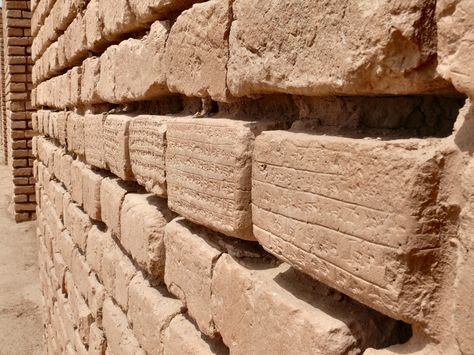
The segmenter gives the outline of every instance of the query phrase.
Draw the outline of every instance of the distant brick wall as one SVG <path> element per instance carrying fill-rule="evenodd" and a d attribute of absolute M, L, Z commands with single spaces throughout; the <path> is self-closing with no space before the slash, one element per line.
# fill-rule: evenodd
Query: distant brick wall
<path fill-rule="evenodd" d="M 32 89 L 35 165 L 40 271 L 45 303 L 45 341 L 49 353 L 146 354 L 397 354 L 469 352 L 474 348 L 472 313 L 474 260 L 473 113 L 473 8 L 471 0 L 405 1 L 177 0 L 32 0 Z M 30 68 L 11 64 L 6 79 L 7 107 L 30 108 L 9 84 L 10 71 Z M 5 42 L 8 50 L 24 50 L 18 39 Z M 18 114 L 18 125 L 29 126 Z M 31 133 L 19 127 L 12 132 Z"/>
<path fill-rule="evenodd" d="M 14 188 L 13 193 L 14 211 L 16 221 L 24 221 L 34 219 L 36 206 L 34 188 L 35 183 L 32 170 L 34 158 L 32 152 L 32 140 L 33 132 L 31 126 L 31 115 L 33 111 L 31 104 L 31 95 L 32 83 L 31 74 L 32 70 L 31 49 L 31 14 L 29 1 L 4 1 L 3 10 L 4 70 L 4 83 L 2 95 L 4 95 L 4 120 L 6 124 L 6 147 L 8 164 L 12 170 Z"/>
<path fill-rule="evenodd" d="M 8 159 L 8 149 L 7 128 L 6 119 L 5 96 L 5 81 L 4 70 L 5 66 L 4 57 L 4 49 L 3 26 L 3 9 L 0 9 L 1 14 L 0 19 L 1 24 L 0 25 L 0 84 L 1 82 L 0 89 L 0 140 L 0 161 L 7 165 Z"/>

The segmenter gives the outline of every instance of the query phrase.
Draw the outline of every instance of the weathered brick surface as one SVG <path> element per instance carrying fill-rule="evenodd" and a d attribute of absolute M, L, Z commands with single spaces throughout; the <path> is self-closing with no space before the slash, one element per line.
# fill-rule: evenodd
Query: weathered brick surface
<path fill-rule="evenodd" d="M 105 120 L 103 125 L 104 149 L 105 162 L 110 171 L 119 177 L 124 180 L 133 180 L 133 175 L 130 164 L 129 143 L 129 127 L 131 118 L 125 115 L 108 115 Z"/>
<path fill-rule="evenodd" d="M 250 200 L 250 185 L 253 143 L 255 138 L 262 130 L 276 125 L 276 123 L 250 122 L 226 119 L 206 119 L 181 118 L 174 120 L 170 120 L 167 125 L 167 136 L 166 167 L 169 205 L 171 209 L 192 221 L 227 235 L 243 239 L 253 239 L 252 230 Z"/>
<path fill-rule="evenodd" d="M 166 201 L 149 194 L 136 194 L 130 193 L 125 196 L 120 213 L 120 229 L 121 227 L 120 239 L 123 246 L 136 262 L 153 277 L 162 280 L 164 273 L 164 261 L 165 257 L 164 244 L 164 229 L 167 223 L 172 219 L 174 214 L 167 208 Z"/>
<path fill-rule="evenodd" d="M 228 255 L 224 255 L 217 261 L 212 286 L 212 308 L 215 321 L 224 341 L 234 354 L 265 353 L 287 353 L 310 354 L 314 353 L 331 354 L 343 353 L 354 349 L 363 350 L 369 346 L 379 346 L 388 340 L 390 332 L 386 333 L 387 338 L 381 337 L 377 325 L 380 316 L 367 309 L 338 300 L 337 296 L 331 295 L 327 297 L 327 287 L 312 281 L 292 277 L 293 272 L 287 265 L 283 264 L 277 267 L 269 265 L 253 264 L 242 265 Z M 385 324 L 386 330 L 396 326 L 395 321 Z M 262 327 L 255 328 L 254 324 L 266 324 Z M 370 343 L 376 339 L 382 343 L 378 344 Z M 309 348 L 306 344 L 313 344 Z"/>
<path fill-rule="evenodd" d="M 166 180 L 165 159 L 166 147 L 167 143 L 166 136 L 166 127 L 167 117 L 146 115 L 136 117 L 131 121 L 129 131 L 129 147 L 131 168 L 134 176 L 138 183 L 146 188 L 146 190 L 162 197 L 166 197 Z"/>
<path fill-rule="evenodd" d="M 425 314 L 417 296 L 419 291 L 436 288 L 435 276 L 432 272 L 440 243 L 435 224 L 431 217 L 435 212 L 433 197 L 437 188 L 440 171 L 439 151 L 434 147 L 420 141 L 407 141 L 393 144 L 375 140 L 358 140 L 282 132 L 268 132 L 256 140 L 252 184 L 254 234 L 266 249 L 304 271 L 359 300 L 395 317 L 422 322 Z M 408 264 L 415 261 L 424 267 L 414 269 Z M 380 186 L 384 186 L 382 196 Z"/>
<path fill-rule="evenodd" d="M 472 50 L 472 7 L 467 0 L 361 1 L 301 2 L 257 0 L 5 0 L 2 18 L 0 145 L 12 170 L 15 220 L 38 219 L 40 277 L 44 296 L 45 353 L 57 354 L 314 354 L 468 352 L 474 345 L 469 325 L 473 243 L 468 238 L 472 223 L 472 108 L 470 102 L 458 113 L 467 94 L 472 96 L 469 54 Z M 409 326 L 376 312 L 408 322 Z"/>

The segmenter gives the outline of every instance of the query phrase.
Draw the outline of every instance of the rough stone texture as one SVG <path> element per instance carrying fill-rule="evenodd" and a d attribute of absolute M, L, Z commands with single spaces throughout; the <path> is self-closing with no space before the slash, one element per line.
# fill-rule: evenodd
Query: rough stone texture
<path fill-rule="evenodd" d="M 164 273 L 164 263 L 165 255 L 163 238 L 165 225 L 172 219 L 174 214 L 167 208 L 166 201 L 149 194 L 129 194 L 125 196 L 121 210 L 121 234 L 120 239 L 123 246 L 141 268 L 145 269 L 153 278 L 162 281 Z"/>
<path fill-rule="evenodd" d="M 207 339 L 203 337 L 195 325 L 188 320 L 182 315 L 177 315 L 171 322 L 166 330 L 163 345 L 165 355 L 172 355 L 176 354 L 187 355 L 209 355 L 213 354 L 224 355 L 229 353 L 228 349 L 219 341 Z"/>
<path fill-rule="evenodd" d="M 256 136 L 265 128 L 271 128 L 272 124 L 263 122 L 250 122 L 225 119 L 204 119 L 181 118 L 168 121 L 166 163 L 168 194 L 168 203 L 171 209 L 191 221 L 230 236 L 243 239 L 253 239 L 251 228 L 250 183 L 253 143 Z"/>
<path fill-rule="evenodd" d="M 149 22 L 155 19 L 165 19 L 167 15 L 183 10 L 189 7 L 195 3 L 203 1 L 201 0 L 129 0 L 128 2 L 133 13 L 136 17 L 138 21 L 143 22 Z"/>
<path fill-rule="evenodd" d="M 258 138 L 255 145 L 252 192 L 254 232 L 257 239 L 269 251 L 303 271 L 360 301 L 396 318 L 414 322 L 426 323 L 433 306 L 431 300 L 437 287 L 436 259 L 439 255 L 440 239 L 438 235 L 439 225 L 436 208 L 436 192 L 438 188 L 443 157 L 435 144 L 428 141 L 414 140 L 387 142 L 312 135 L 279 131 L 265 133 Z M 427 295 L 420 299 L 420 293 Z"/>
<path fill-rule="evenodd" d="M 411 2 L 382 0 L 375 4 L 371 1 L 333 1 L 320 3 L 284 1 L 277 3 L 271 0 L 236 0 L 233 5 L 233 21 L 230 33 L 230 56 L 227 81 L 231 95 L 240 96 L 277 92 L 289 93 L 301 95 L 408 94 L 433 91 L 448 88 L 449 84 L 439 78 L 436 72 L 436 42 L 435 1 L 416 0 Z"/>
<path fill-rule="evenodd" d="M 133 179 L 133 175 L 130 164 L 129 145 L 129 126 L 131 118 L 124 115 L 108 115 L 105 120 L 103 126 L 104 148 L 104 156 L 106 164 L 110 171 L 119 177 L 124 180 L 129 180 Z"/>
<path fill-rule="evenodd" d="M 165 240 L 166 254 L 165 276 L 164 280 L 171 293 L 182 300 L 188 311 L 189 316 L 195 320 L 201 332 L 211 337 L 217 335 L 210 307 L 211 299 L 211 283 L 214 266 L 222 253 L 215 240 L 220 237 L 216 234 L 195 228 L 191 229 L 182 219 L 176 219 L 166 226 Z"/>
<path fill-rule="evenodd" d="M 67 119 L 66 131 L 67 131 L 67 145 L 68 150 L 75 153 L 80 155 L 84 155 L 85 149 L 85 134 L 84 125 L 85 123 L 84 116 L 71 112 Z"/>
<path fill-rule="evenodd" d="M 82 72 L 81 91 L 80 89 L 81 97 L 81 101 L 85 104 L 98 104 L 102 102 L 98 94 L 97 89 L 97 84 L 99 80 L 100 76 L 100 63 L 99 58 L 95 57 L 91 57 L 86 59 L 83 63 L 82 68 Z"/>
<path fill-rule="evenodd" d="M 119 103 L 133 101 L 150 99 L 168 93 L 166 85 L 165 73 L 163 60 L 166 40 L 168 35 L 169 23 L 157 21 L 152 25 L 149 34 L 141 39 L 130 39 L 122 42 L 116 46 L 111 46 L 100 58 L 100 78 L 97 85 L 98 95 L 102 100 L 113 103 Z"/>
<path fill-rule="evenodd" d="M 135 191 L 135 186 L 121 182 L 121 180 L 112 178 L 105 178 L 102 182 L 100 188 L 101 218 L 102 220 L 116 236 L 120 237 L 121 228 L 120 227 L 120 219 L 122 204 L 127 193 Z"/>
<path fill-rule="evenodd" d="M 227 73 L 227 64 L 229 55 L 228 42 L 228 35 L 232 17 L 230 0 L 212 0 L 194 6 L 178 17 L 170 32 L 166 47 L 166 77 L 168 86 L 172 92 L 178 92 L 188 96 L 209 97 L 219 101 L 227 101 L 229 96 L 226 83 Z"/>
<path fill-rule="evenodd" d="M 106 164 L 104 151 L 105 147 L 104 128 L 104 123 L 107 116 L 103 114 L 86 114 L 84 123 L 85 139 L 85 155 L 87 163 L 101 169 L 105 169 L 107 167 Z"/>
<path fill-rule="evenodd" d="M 104 313 L 103 324 L 107 340 L 107 347 L 110 348 L 113 354 L 125 354 L 144 355 L 146 354 L 140 346 L 131 329 L 129 328 L 126 315 L 116 306 L 110 298 L 107 298 L 104 303 Z"/>
<path fill-rule="evenodd" d="M 180 301 L 164 296 L 158 289 L 150 287 L 146 281 L 139 275 L 132 280 L 130 287 L 129 304 L 129 310 L 128 315 L 133 327 L 133 331 L 143 348 L 148 353 L 162 353 L 164 333 L 171 320 L 182 311 L 182 306 Z"/>
<path fill-rule="evenodd" d="M 96 172 L 90 169 L 84 169 L 82 174 L 83 182 L 83 205 L 84 211 L 88 214 L 90 218 L 96 220 L 101 221 L 100 189 L 101 184 L 106 175 L 100 172 Z"/>
<path fill-rule="evenodd" d="M 297 274 L 285 263 L 277 267 L 270 264 L 254 263 L 240 264 L 226 253 L 216 263 L 212 285 L 212 309 L 216 325 L 225 343 L 229 347 L 232 354 L 285 353 L 306 354 L 333 354 L 358 353 L 370 346 L 379 347 L 389 340 L 397 326 L 395 321 L 383 318 L 366 308 L 340 300 L 337 296 L 329 294 L 327 287 L 305 278 L 299 279 Z M 376 339 L 381 342 L 377 344 L 370 343 Z"/>
<path fill-rule="evenodd" d="M 129 144 L 131 168 L 135 178 L 140 185 L 144 186 L 146 190 L 162 197 L 166 197 L 167 191 L 166 184 L 165 156 L 167 143 L 166 138 L 166 123 L 168 119 L 166 116 L 162 116 L 143 115 L 134 118 L 130 124 L 129 135 Z"/>
<path fill-rule="evenodd" d="M 467 94 L 472 98 L 474 97 L 474 65 L 472 59 L 474 55 L 474 4 L 468 0 L 442 0 L 436 2 L 438 34 L 438 71 L 444 78 L 451 81 L 458 90 Z"/>

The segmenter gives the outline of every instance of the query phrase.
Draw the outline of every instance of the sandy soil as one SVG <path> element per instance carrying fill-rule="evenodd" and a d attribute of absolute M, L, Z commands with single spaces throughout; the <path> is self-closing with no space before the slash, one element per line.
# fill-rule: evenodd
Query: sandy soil
<path fill-rule="evenodd" d="M 0 165 L 0 355 L 19 355 L 26 354 L 31 355 L 42 354 L 42 335 L 43 331 L 41 313 L 42 304 L 38 274 L 37 255 L 37 244 L 35 234 L 35 222 L 16 224 L 8 211 L 10 197 L 11 181 L 9 175 L 9 170 L 5 165 Z"/>

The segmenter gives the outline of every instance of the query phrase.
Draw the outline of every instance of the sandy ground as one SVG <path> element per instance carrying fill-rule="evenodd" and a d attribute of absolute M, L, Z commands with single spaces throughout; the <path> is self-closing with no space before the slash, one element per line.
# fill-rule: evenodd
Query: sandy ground
<path fill-rule="evenodd" d="M 25 354 L 31 355 L 42 354 L 42 340 L 41 297 L 38 273 L 37 256 L 37 247 L 34 222 L 16 224 L 8 211 L 10 196 L 11 182 L 8 168 L 0 164 L 0 355 L 21 355 Z"/>

